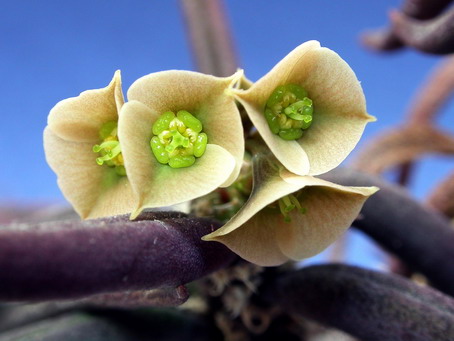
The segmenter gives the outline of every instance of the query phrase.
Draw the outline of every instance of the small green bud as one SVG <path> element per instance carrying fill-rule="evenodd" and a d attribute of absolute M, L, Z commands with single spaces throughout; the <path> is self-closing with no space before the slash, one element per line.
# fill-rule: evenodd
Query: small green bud
<path fill-rule="evenodd" d="M 303 130 L 301 129 L 295 128 L 292 128 L 288 129 L 284 129 L 280 130 L 279 135 L 282 139 L 287 140 L 294 140 L 299 139 L 303 134 Z"/>
<path fill-rule="evenodd" d="M 202 130 L 202 123 L 190 113 L 184 110 L 180 110 L 177 114 L 178 119 L 182 121 L 187 128 L 189 128 L 199 134 Z"/>
<path fill-rule="evenodd" d="M 154 135 L 158 135 L 164 131 L 164 130 L 168 130 L 171 122 L 175 117 L 174 113 L 170 111 L 163 113 L 154 123 L 152 127 L 152 131 Z"/>
<path fill-rule="evenodd" d="M 265 109 L 265 117 L 271 130 L 274 134 L 278 134 L 280 129 L 278 117 L 277 115 L 274 115 L 271 109 Z"/>
<path fill-rule="evenodd" d="M 269 98 L 266 104 L 266 106 L 271 108 L 272 107 L 281 102 L 286 91 L 285 90 L 285 86 L 278 86 L 273 92 Z"/>
<path fill-rule="evenodd" d="M 197 137 L 197 138 L 194 144 L 194 156 L 197 157 L 201 157 L 205 152 L 208 140 L 208 138 L 206 134 L 204 133 L 200 133 Z"/>
<path fill-rule="evenodd" d="M 162 164 L 167 164 L 169 161 L 169 156 L 167 151 L 166 150 L 164 145 L 162 144 L 157 136 L 155 136 L 151 139 L 150 144 L 151 148 L 154 155 L 158 162 Z"/>
<path fill-rule="evenodd" d="M 195 162 L 195 157 L 193 156 L 184 156 L 179 155 L 171 158 L 170 158 L 169 162 L 169 166 L 173 168 L 181 168 L 188 167 L 194 164 Z"/>

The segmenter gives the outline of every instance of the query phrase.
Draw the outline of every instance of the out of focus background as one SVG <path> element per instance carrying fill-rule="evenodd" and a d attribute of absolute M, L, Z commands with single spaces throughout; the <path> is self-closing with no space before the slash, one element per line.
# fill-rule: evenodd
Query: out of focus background
<path fill-rule="evenodd" d="M 0 127 L 0 140 L 2 159 L 0 170 L 0 203 L 26 205 L 66 203 L 57 186 L 55 176 L 46 163 L 42 146 L 42 134 L 49 110 L 60 100 L 78 95 L 82 91 L 106 86 L 117 68 L 122 71 L 124 93 L 135 79 L 152 72 L 171 69 L 195 70 L 182 11 L 178 0 L 150 1 L 83 0 L 68 2 L 22 0 L 3 2 L 0 14 L 0 108 L 2 120 Z M 361 81 L 366 96 L 369 113 L 377 117 L 378 122 L 368 125 L 357 152 L 368 139 L 387 128 L 402 122 L 411 100 L 440 57 L 426 55 L 408 49 L 381 55 L 366 49 L 359 43 L 360 35 L 367 30 L 387 25 L 387 11 L 402 4 L 396 0 L 367 2 L 360 0 L 338 1 L 297 1 L 227 0 L 224 4 L 233 35 L 235 49 L 241 66 L 251 80 L 257 80 L 285 55 L 302 42 L 313 39 L 334 50 L 349 63 Z M 454 160 L 430 156 L 426 161 L 418 164 L 412 179 L 411 189 L 416 196 L 421 197 L 454 166 Z M 440 123 L 447 129 L 454 128 L 454 115 L 440 115 Z"/>
<path fill-rule="evenodd" d="M 67 205 L 56 183 L 56 177 L 46 163 L 42 145 L 42 134 L 50 109 L 60 100 L 78 95 L 82 91 L 106 86 L 117 68 L 122 71 L 124 94 L 135 79 L 152 72 L 173 69 L 196 70 L 188 33 L 180 2 L 176 0 L 152 1 L 81 0 L 76 2 L 23 0 L 3 2 L 0 14 L 0 106 L 2 122 L 0 126 L 1 163 L 0 172 L 0 206 L 5 207 L 38 207 Z M 248 78 L 254 81 L 262 76 L 290 51 L 303 42 L 314 39 L 337 52 L 347 61 L 356 73 L 364 89 L 369 113 L 377 117 L 378 121 L 368 125 L 360 145 L 346 162 L 351 161 L 374 136 L 404 122 L 407 112 L 417 93 L 441 57 L 406 49 L 391 53 L 382 54 L 366 49 L 360 42 L 361 35 L 368 30 L 388 25 L 387 12 L 402 5 L 399 0 L 373 1 L 351 0 L 347 1 L 251 0 L 228 0 L 224 2 L 226 16 L 232 30 L 233 42 L 240 67 L 244 68 Z M 441 156 L 429 156 L 414 166 L 408 187 L 414 196 L 422 198 L 454 168 L 454 159 Z M 452 131 L 454 124 L 454 116 L 442 113 L 454 110 L 449 104 L 437 118 L 439 126 Z M 372 247 L 367 244 L 359 243 L 354 255 L 363 254 L 360 249 Z M 368 259 L 363 261 L 370 265 L 372 261 Z"/>

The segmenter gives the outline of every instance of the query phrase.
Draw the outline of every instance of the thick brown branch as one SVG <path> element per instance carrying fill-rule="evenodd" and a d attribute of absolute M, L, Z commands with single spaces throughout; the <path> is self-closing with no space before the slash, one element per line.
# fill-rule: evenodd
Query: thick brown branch
<path fill-rule="evenodd" d="M 181 0 L 181 3 L 186 21 L 193 54 L 196 62 L 197 68 L 200 72 L 217 76 L 229 76 L 235 72 L 238 66 L 238 62 L 235 53 L 232 39 L 221 0 Z"/>
<path fill-rule="evenodd" d="M 451 218 L 454 218 L 454 173 L 451 173 L 448 177 L 441 182 L 429 196 L 427 200 L 428 205 L 438 211 L 442 213 Z"/>
<path fill-rule="evenodd" d="M 443 14 L 433 19 L 424 21 L 414 19 L 396 11 L 391 12 L 390 16 L 392 23 L 393 31 L 405 44 L 423 52 L 435 54 L 448 54 L 454 52 L 454 9 L 450 9 Z"/>
<path fill-rule="evenodd" d="M 439 15 L 442 11 L 448 7 L 452 0 L 406 0 L 402 6 L 401 13 L 407 17 L 419 20 L 426 20 L 431 19 Z M 387 51 L 396 50 L 403 47 L 405 44 L 402 40 L 396 33 L 393 27 L 389 28 L 381 29 L 368 32 L 362 35 L 362 41 L 365 46 L 377 51 Z"/>
<path fill-rule="evenodd" d="M 405 163 L 414 161 L 422 156 L 430 153 L 445 154 L 454 154 L 454 138 L 447 133 L 442 132 L 428 125 L 414 125 L 403 127 L 389 131 L 373 140 L 358 154 L 353 165 L 357 169 L 373 174 L 380 174 L 387 170 Z"/>
<path fill-rule="evenodd" d="M 454 57 L 451 56 L 444 59 L 431 74 L 427 80 L 415 95 L 407 115 L 410 124 L 414 123 L 419 124 L 432 124 L 436 115 L 451 97 L 454 90 Z"/>

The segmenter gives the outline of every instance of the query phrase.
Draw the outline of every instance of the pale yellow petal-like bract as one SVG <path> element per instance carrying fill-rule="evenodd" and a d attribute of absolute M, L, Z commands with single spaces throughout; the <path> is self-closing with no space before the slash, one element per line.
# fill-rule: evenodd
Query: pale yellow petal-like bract
<path fill-rule="evenodd" d="M 95 161 L 96 155 L 92 150 L 93 145 L 89 142 L 73 142 L 64 140 L 59 137 L 50 129 L 46 128 L 44 132 L 44 147 L 47 161 L 53 171 L 57 174 L 59 186 L 67 200 L 71 203 L 78 214 L 84 219 L 101 217 L 110 215 L 123 214 L 131 211 L 134 205 L 134 200 L 131 187 L 127 178 L 118 176 L 113 168 L 98 165 Z"/>
<path fill-rule="evenodd" d="M 159 115 L 143 103 L 133 100 L 124 105 L 121 112 L 119 124 L 119 136 L 122 146 L 123 156 L 128 177 L 136 197 L 136 205 L 130 219 L 135 218 L 144 209 L 172 205 L 193 199 L 206 194 L 216 189 L 229 178 L 236 164 L 234 157 L 221 146 L 209 143 L 203 156 L 197 159 L 192 166 L 185 168 L 174 168 L 159 163 L 152 153 L 149 142 L 152 136 L 151 128 L 152 124 Z"/>
<path fill-rule="evenodd" d="M 56 135 L 65 140 L 79 142 L 90 142 L 94 144 L 99 142 L 99 131 L 102 125 L 110 121 L 117 121 L 120 109 L 124 102 L 121 86 L 121 78 L 120 71 L 116 71 L 110 84 L 106 87 L 101 89 L 89 90 L 82 92 L 79 96 L 66 99 L 61 101 L 54 106 L 51 110 L 48 117 L 48 126 Z"/>
<path fill-rule="evenodd" d="M 309 176 L 300 176 L 287 171 L 270 157 L 266 159 L 262 156 L 254 158 L 254 186 L 250 197 L 246 203 L 235 216 L 219 229 L 203 237 L 204 240 L 221 242 L 245 259 L 258 265 L 267 266 L 279 265 L 290 259 L 296 260 L 312 256 L 322 251 L 339 237 L 351 224 L 358 214 L 366 199 L 376 191 L 376 187 L 348 187 L 334 184 L 327 181 Z M 291 222 L 286 222 L 278 209 L 269 207 L 270 204 L 285 196 L 296 192 L 302 207 L 308 211 L 303 214 L 295 210 L 290 212 Z"/>
<path fill-rule="evenodd" d="M 234 90 L 233 94 L 245 108 L 250 118 L 270 149 L 281 163 L 290 171 L 299 175 L 317 175 L 325 173 L 337 167 L 349 154 L 358 142 L 367 123 L 373 121 L 373 117 L 367 114 L 364 94 L 355 73 L 339 55 L 329 49 L 321 47 L 317 41 L 309 41 L 299 46 L 291 52 L 268 73 L 246 90 Z M 279 85 L 294 84 L 301 86 L 308 92 L 308 97 L 312 99 L 314 108 L 312 125 L 305 131 L 300 139 L 293 141 L 282 140 L 279 136 L 272 133 L 264 116 L 265 105 L 269 97 Z"/>
<path fill-rule="evenodd" d="M 229 186 L 238 176 L 243 159 L 244 151 L 244 141 L 243 130 L 240 116 L 233 97 L 224 92 L 231 90 L 232 84 L 238 81 L 242 75 L 242 70 L 230 77 L 221 78 L 189 71 L 172 70 L 149 74 L 135 81 L 128 90 L 127 96 L 130 101 L 138 101 L 146 105 L 156 113 L 163 113 L 169 111 L 187 110 L 202 122 L 204 131 L 208 136 L 209 144 L 218 145 L 230 153 L 235 159 L 235 167 L 231 174 L 221 186 L 224 187 Z"/>

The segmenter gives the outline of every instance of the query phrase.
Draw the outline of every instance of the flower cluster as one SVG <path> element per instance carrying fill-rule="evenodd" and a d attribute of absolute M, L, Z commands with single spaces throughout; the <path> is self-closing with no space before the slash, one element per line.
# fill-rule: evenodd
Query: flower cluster
<path fill-rule="evenodd" d="M 288 260 L 309 257 L 323 250 L 350 226 L 367 198 L 378 189 L 341 186 L 313 177 L 327 172 L 340 164 L 356 145 L 367 123 L 374 119 L 367 114 L 362 89 L 353 71 L 336 53 L 320 46 L 318 42 L 310 41 L 296 48 L 254 85 L 243 77 L 242 70 L 225 79 L 187 71 L 164 71 L 145 76 L 134 82 L 127 92 L 128 102 L 124 101 L 121 87 L 120 72 L 116 72 L 112 81 L 106 88 L 83 92 L 77 97 L 61 101 L 50 112 L 44 135 L 44 144 L 47 161 L 57 175 L 60 188 L 82 218 L 92 218 L 130 212 L 133 220 L 143 209 L 172 205 L 210 195 L 221 187 L 234 194 L 229 200 L 244 203 L 235 214 L 229 214 L 226 225 L 203 238 L 223 243 L 243 258 L 260 265 L 278 265 Z M 250 120 L 255 128 L 244 132 L 238 105 L 243 107 L 247 114 L 242 120 Z M 252 154 L 252 167 L 244 167 L 245 142 L 248 153 Z M 243 186 L 248 180 L 253 181 L 253 186 Z M 241 192 L 230 190 L 241 187 Z"/>
<path fill-rule="evenodd" d="M 244 153 L 244 140 L 241 120 L 234 99 L 224 93 L 242 74 L 238 73 L 228 78 L 220 78 L 187 71 L 171 71 L 154 73 L 138 79 L 127 91 L 129 101 L 124 103 L 119 72 L 117 70 L 111 83 L 104 89 L 85 91 L 80 96 L 61 101 L 50 112 L 44 135 L 44 146 L 48 163 L 58 176 L 58 183 L 65 196 L 82 218 L 93 218 L 131 212 L 131 219 L 137 217 L 144 208 L 167 206 L 190 200 L 204 195 L 221 186 L 229 186 L 238 176 Z"/>

